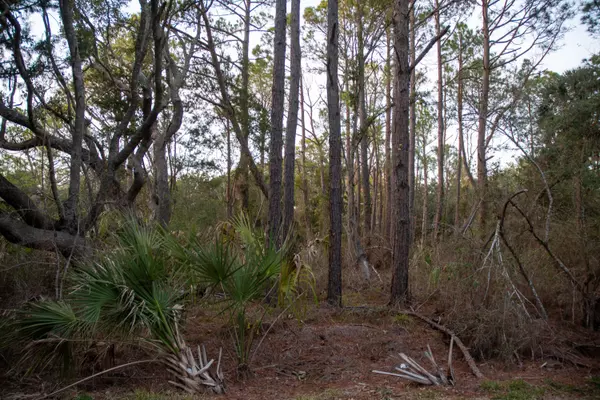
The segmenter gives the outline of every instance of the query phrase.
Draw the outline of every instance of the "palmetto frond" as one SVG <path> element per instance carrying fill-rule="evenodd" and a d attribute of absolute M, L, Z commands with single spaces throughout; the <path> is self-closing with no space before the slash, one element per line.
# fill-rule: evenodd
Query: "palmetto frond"
<path fill-rule="evenodd" d="M 143 328 L 149 332 L 149 336 L 157 339 L 170 350 L 176 350 L 176 341 L 174 329 L 181 306 L 178 305 L 179 297 L 169 283 L 170 278 L 167 269 L 167 261 L 162 248 L 164 241 L 162 236 L 155 229 L 129 224 L 119 236 L 122 245 L 116 252 L 97 262 L 81 268 L 74 273 L 75 290 L 72 295 L 72 299 L 85 319 L 93 323 L 101 324 L 104 330 L 117 329 L 124 333 L 133 333 Z"/>
<path fill-rule="evenodd" d="M 72 340 L 80 338 L 89 340 L 96 333 L 101 333 L 105 336 L 120 335 L 133 335 L 157 347 L 163 359 L 176 380 L 175 385 L 190 391 L 198 390 L 204 386 L 209 386 L 216 392 L 223 392 L 222 375 L 218 367 L 214 376 L 209 372 L 210 364 L 205 355 L 201 362 L 190 356 L 190 350 L 177 330 L 181 314 L 181 294 L 169 268 L 169 249 L 164 231 L 141 226 L 130 219 L 118 236 L 118 245 L 115 251 L 87 265 L 78 267 L 71 272 L 73 287 L 66 302 L 46 302 L 34 304 L 24 312 L 18 326 L 23 340 L 29 339 L 31 344 L 26 348 L 25 356 L 30 357 L 35 353 L 34 344 L 48 344 L 55 347 L 50 349 L 50 358 L 45 358 L 46 365 L 59 353 L 63 353 L 65 361 L 72 353 Z M 181 254 L 188 254 L 187 250 Z"/>
<path fill-rule="evenodd" d="M 28 308 L 22 311 L 21 314 L 19 334 L 36 339 L 42 339 L 46 337 L 50 334 L 60 337 L 71 337 L 82 330 L 84 324 L 82 320 L 78 318 L 73 309 L 70 305 L 62 301 L 55 302 L 47 301 L 30 304 Z"/>
<path fill-rule="evenodd" d="M 70 373 L 74 368 L 74 344 L 73 339 L 86 335 L 90 330 L 90 326 L 80 319 L 70 305 L 64 302 L 43 301 L 38 303 L 32 303 L 25 309 L 21 311 L 11 327 L 14 333 L 13 340 L 17 342 L 24 342 L 20 364 L 28 365 L 28 373 L 38 368 L 42 369 L 50 364 L 61 361 L 63 373 Z"/>
<path fill-rule="evenodd" d="M 285 250 L 278 250 L 271 246 L 266 245 L 262 233 L 253 228 L 247 216 L 242 215 L 232 222 L 223 225 L 221 234 L 210 245 L 201 245 L 196 241 L 184 249 L 183 245 L 173 241 L 169 245 L 172 249 L 171 254 L 175 256 L 184 269 L 194 276 L 197 282 L 218 288 L 224 292 L 227 305 L 223 311 L 230 313 L 231 331 L 238 359 L 238 368 L 246 368 L 256 331 L 262 318 L 249 315 L 247 309 L 253 301 L 263 298 L 268 289 L 274 282 L 274 278 L 279 274 Z"/>

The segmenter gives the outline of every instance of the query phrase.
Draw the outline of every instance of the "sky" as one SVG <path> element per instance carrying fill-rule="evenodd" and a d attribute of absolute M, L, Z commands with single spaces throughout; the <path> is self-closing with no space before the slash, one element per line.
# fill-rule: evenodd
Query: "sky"
<path fill-rule="evenodd" d="M 580 65 L 584 58 L 588 58 L 592 55 L 600 52 L 600 38 L 593 38 L 587 31 L 585 26 L 580 23 L 578 15 L 577 18 L 569 23 L 570 30 L 561 41 L 558 50 L 548 55 L 543 63 L 543 68 L 553 71 L 561 73 L 567 70 L 575 68 Z"/>

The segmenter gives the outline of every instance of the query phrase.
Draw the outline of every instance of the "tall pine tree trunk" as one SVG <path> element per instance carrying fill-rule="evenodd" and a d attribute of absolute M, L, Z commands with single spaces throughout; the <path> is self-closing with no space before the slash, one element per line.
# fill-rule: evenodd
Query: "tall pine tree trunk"
<path fill-rule="evenodd" d="M 271 133 L 269 163 L 270 178 L 269 185 L 269 206 L 268 213 L 269 235 L 269 243 L 273 244 L 278 248 L 280 241 L 281 201 L 282 159 L 282 140 L 284 101 L 285 78 L 286 25 L 286 0 L 276 0 L 275 29 L 274 41 L 273 62 L 274 66 L 273 73 L 272 96 L 271 125 Z"/>
<path fill-rule="evenodd" d="M 391 33 L 389 27 L 386 32 L 386 115 L 385 148 L 385 165 L 386 199 L 386 213 L 385 230 L 384 235 L 391 243 L 392 215 L 393 206 L 392 195 L 392 178 L 391 155 L 391 149 L 390 145 L 391 139 L 391 117 L 392 113 L 391 102 L 392 98 L 391 89 L 392 80 L 391 51 Z"/>
<path fill-rule="evenodd" d="M 356 171 L 355 173 L 357 178 L 356 209 L 357 209 L 356 214 L 357 240 L 361 237 L 362 232 L 361 227 L 361 223 L 360 219 L 362 214 L 361 210 L 362 200 L 362 176 L 361 165 L 360 160 L 361 156 L 358 152 L 358 147 L 357 152 L 355 165 Z"/>
<path fill-rule="evenodd" d="M 379 176 L 380 169 L 379 166 L 379 155 L 377 139 L 377 135 L 378 134 L 374 133 L 373 138 L 373 155 L 375 166 L 373 174 L 373 211 L 371 221 L 371 228 L 373 232 L 377 232 L 377 219 L 378 201 L 380 202 L 382 201 L 378 198 Z"/>
<path fill-rule="evenodd" d="M 371 215 L 372 211 L 369 174 L 368 157 L 368 151 L 369 143 L 367 131 L 367 120 L 365 80 L 365 66 L 363 26 L 363 6 L 360 0 L 357 3 L 357 28 L 358 50 L 357 60 L 358 64 L 358 91 L 360 130 L 359 138 L 361 145 L 361 165 L 362 169 L 359 173 L 362 179 L 362 186 L 364 197 L 364 233 L 367 238 L 370 233 Z"/>
<path fill-rule="evenodd" d="M 284 184 L 284 204 L 283 235 L 290 235 L 289 230 L 293 223 L 294 215 L 294 190 L 295 148 L 296 132 L 298 116 L 298 105 L 301 65 L 300 32 L 300 0 L 292 0 L 291 8 L 291 43 L 290 64 L 291 74 L 289 98 L 288 116 L 286 134 Z"/>
<path fill-rule="evenodd" d="M 441 41 L 438 40 L 436 45 L 438 62 L 437 64 L 438 82 L 437 126 L 438 130 L 437 169 L 438 173 L 437 180 L 436 203 L 436 210 L 434 222 L 433 243 L 437 242 L 442 217 L 444 201 L 444 150 L 445 145 L 444 140 L 444 123 L 443 112 L 444 104 L 443 89 L 442 58 Z M 439 0 L 436 0 L 435 24 L 436 36 L 439 36 L 441 32 L 439 5 Z"/>
<path fill-rule="evenodd" d="M 422 211 L 421 241 L 421 247 L 425 246 L 427 236 L 428 226 L 428 168 L 428 163 L 426 151 L 426 140 L 424 137 L 422 149 L 423 155 L 423 182 L 424 180 L 423 188 Z"/>
<path fill-rule="evenodd" d="M 394 229 L 392 249 L 392 280 L 390 304 L 397 304 L 405 302 L 409 298 L 408 287 L 410 232 L 409 193 L 409 171 L 408 167 L 410 143 L 409 128 L 409 105 L 410 101 L 409 92 L 410 75 L 409 64 L 409 21 L 408 0 L 396 0 L 394 6 L 394 39 L 395 73 L 392 148 L 393 188 L 393 225 Z"/>
<path fill-rule="evenodd" d="M 252 0 L 244 0 L 244 38 L 242 46 L 242 69 L 241 74 L 242 78 L 242 82 L 240 94 L 240 110 L 241 116 L 240 120 L 242 133 L 241 139 L 246 147 L 248 146 L 249 132 L 249 60 L 250 22 L 250 13 L 252 5 Z M 241 210 L 245 213 L 249 213 L 249 172 L 250 164 L 249 155 L 242 151 L 240 155 L 238 166 L 236 172 L 236 183 L 241 201 Z"/>
<path fill-rule="evenodd" d="M 459 28 L 458 35 L 458 66 L 457 89 L 457 112 L 458 134 L 458 153 L 457 158 L 456 203 L 454 221 L 454 227 L 457 234 L 460 232 L 460 212 L 461 194 L 462 172 L 464 146 L 463 117 L 463 61 L 462 34 Z"/>
<path fill-rule="evenodd" d="M 329 127 L 329 146 L 330 158 L 329 162 L 330 190 L 329 196 L 330 212 L 329 259 L 329 268 L 327 302 L 340 308 L 342 304 L 342 272 L 341 268 L 342 254 L 341 250 L 342 240 L 342 204 L 341 181 L 341 141 L 338 75 L 339 30 L 338 21 L 338 0 L 329 0 L 327 7 L 327 96 Z"/>
<path fill-rule="evenodd" d="M 482 19 L 483 23 L 482 27 L 483 39 L 483 66 L 482 85 L 479 110 L 477 156 L 478 160 L 477 169 L 477 179 L 479 199 L 480 203 L 479 208 L 479 232 L 481 240 L 485 240 L 488 214 L 487 193 L 487 171 L 486 148 L 486 133 L 490 77 L 490 42 L 488 20 L 488 0 L 482 0 Z"/>
<path fill-rule="evenodd" d="M 230 122 L 227 118 L 226 123 L 227 147 L 227 189 L 226 193 L 227 205 L 227 218 L 231 219 L 233 215 L 233 210 L 232 205 L 233 207 L 231 188 L 231 168 L 232 164 L 231 155 L 231 137 Z"/>
<path fill-rule="evenodd" d="M 410 121 L 409 133 L 410 137 L 409 160 L 409 211 L 411 218 L 410 222 L 411 226 L 410 230 L 411 234 L 411 244 L 413 241 L 416 225 L 416 215 L 414 211 L 415 197 L 415 191 L 416 187 L 415 182 L 416 169 L 415 165 L 416 133 L 416 112 L 415 108 L 416 102 L 416 73 L 414 68 L 410 75 L 410 113 L 409 117 Z M 409 20 L 410 38 L 410 64 L 414 66 L 416 55 L 416 32 L 414 2 L 411 8 Z"/>
<path fill-rule="evenodd" d="M 355 194 L 354 189 L 355 185 L 354 180 L 355 176 L 354 171 L 354 128 L 351 124 L 350 111 L 350 107 L 348 103 L 346 103 L 346 164 L 348 183 L 347 187 L 348 205 L 348 212 L 347 210 L 349 235 L 348 236 L 351 247 L 356 233 L 355 202 Z M 346 80 L 346 91 L 349 91 L 349 84 Z"/>

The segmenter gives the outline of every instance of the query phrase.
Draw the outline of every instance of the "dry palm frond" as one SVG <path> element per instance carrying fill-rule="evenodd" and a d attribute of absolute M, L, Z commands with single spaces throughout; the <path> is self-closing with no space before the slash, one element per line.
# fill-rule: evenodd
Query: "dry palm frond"
<path fill-rule="evenodd" d="M 390 372 L 374 370 L 372 372 L 380 374 L 395 376 L 421 384 L 438 386 L 445 385 L 455 385 L 455 380 L 454 371 L 452 365 L 452 357 L 454 338 L 452 338 L 448 355 L 448 359 L 447 370 L 445 370 L 438 365 L 429 346 L 425 356 L 429 360 L 433 367 L 433 372 L 430 372 L 422 366 L 415 360 L 403 353 L 399 353 L 400 358 L 407 364 L 403 363 L 394 367 L 395 372 Z"/>

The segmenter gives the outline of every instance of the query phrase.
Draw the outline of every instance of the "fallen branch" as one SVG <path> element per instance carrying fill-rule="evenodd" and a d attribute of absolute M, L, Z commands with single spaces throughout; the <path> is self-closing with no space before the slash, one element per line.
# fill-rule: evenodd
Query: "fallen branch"
<path fill-rule="evenodd" d="M 77 381 L 74 383 L 64 387 L 49 394 L 43 395 L 35 400 L 41 400 L 55 395 L 75 386 L 79 384 L 99 376 L 115 370 L 135 365 L 145 363 L 151 363 L 160 362 L 160 359 L 152 359 L 150 360 L 146 360 L 136 361 L 124 364 L 117 366 L 111 368 L 92 375 L 85 378 Z"/>
<path fill-rule="evenodd" d="M 456 335 L 456 334 L 446 327 L 437 323 L 426 317 L 414 311 L 404 311 L 405 314 L 414 316 L 422 320 L 427 323 L 434 328 L 450 336 L 451 338 L 451 343 L 455 342 L 456 344 L 462 352 L 465 359 L 474 375 L 478 378 L 484 378 L 484 376 L 477 366 L 469 351 L 460 339 Z"/>

